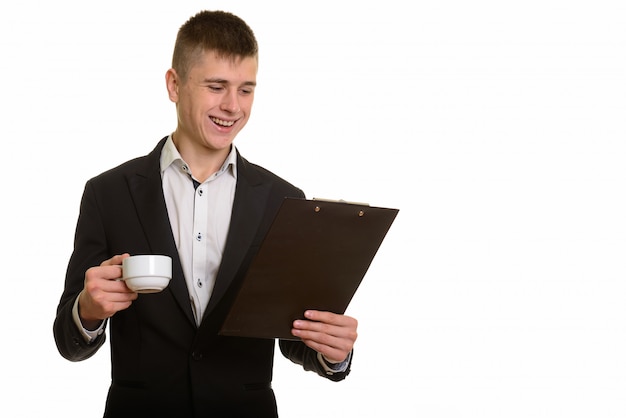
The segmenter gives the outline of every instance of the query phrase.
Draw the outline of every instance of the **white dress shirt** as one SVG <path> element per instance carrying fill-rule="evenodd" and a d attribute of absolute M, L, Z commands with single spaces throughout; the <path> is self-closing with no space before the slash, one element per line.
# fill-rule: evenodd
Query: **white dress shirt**
<path fill-rule="evenodd" d="M 236 151 L 234 146 L 220 169 L 202 183 L 197 182 L 189 166 L 181 157 L 170 136 L 165 143 L 161 156 L 161 171 L 164 195 L 171 226 L 180 259 L 197 325 L 199 325 L 209 301 L 222 257 L 228 232 L 237 179 L 236 162 Z"/>

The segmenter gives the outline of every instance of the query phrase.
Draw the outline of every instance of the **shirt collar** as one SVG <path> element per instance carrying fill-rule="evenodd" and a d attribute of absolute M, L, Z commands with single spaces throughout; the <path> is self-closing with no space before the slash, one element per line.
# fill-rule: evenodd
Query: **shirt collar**
<path fill-rule="evenodd" d="M 187 174 L 191 174 L 188 164 L 183 160 L 174 143 L 171 135 L 169 135 L 161 152 L 160 165 L 161 176 L 172 165 L 173 165 Z M 235 145 L 231 145 L 231 149 L 221 168 L 215 175 L 216 176 L 228 171 L 236 180 L 237 176 L 237 169 L 236 171 L 237 163 L 237 153 Z"/>

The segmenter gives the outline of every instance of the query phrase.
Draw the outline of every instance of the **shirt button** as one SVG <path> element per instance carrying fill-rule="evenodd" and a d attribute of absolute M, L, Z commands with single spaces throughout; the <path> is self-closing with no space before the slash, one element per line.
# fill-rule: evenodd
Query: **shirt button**
<path fill-rule="evenodd" d="M 198 278 L 197 282 L 197 286 L 200 288 L 202 288 L 203 284 L 200 278 L 199 280 Z"/>
<path fill-rule="evenodd" d="M 197 241 L 201 241 L 202 239 L 202 234 L 200 233 L 198 233 L 196 237 Z"/>
<path fill-rule="evenodd" d="M 188 166 L 187 165 L 183 165 L 182 168 L 183 171 L 188 172 L 189 170 Z"/>
<path fill-rule="evenodd" d="M 199 188 L 201 189 L 198 189 L 198 193 L 200 197 L 201 196 L 203 195 L 203 189 Z"/>

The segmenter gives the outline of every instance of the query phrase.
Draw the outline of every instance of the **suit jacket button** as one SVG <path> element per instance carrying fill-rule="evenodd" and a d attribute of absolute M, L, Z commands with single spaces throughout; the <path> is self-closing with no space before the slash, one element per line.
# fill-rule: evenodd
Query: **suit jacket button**
<path fill-rule="evenodd" d="M 198 361 L 202 360 L 203 356 L 201 352 L 194 351 L 192 354 L 192 358 L 197 361 Z"/>

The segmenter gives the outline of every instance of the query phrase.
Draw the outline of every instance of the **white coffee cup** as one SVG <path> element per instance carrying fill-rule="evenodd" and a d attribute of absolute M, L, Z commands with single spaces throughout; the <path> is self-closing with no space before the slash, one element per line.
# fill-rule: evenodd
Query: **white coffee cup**
<path fill-rule="evenodd" d="M 162 291 L 166 287 L 167 287 L 172 276 L 172 261 L 169 256 L 161 255 L 136 255 L 125 258 L 122 262 L 122 280 L 124 280 L 128 288 L 139 293 L 154 293 Z"/>

